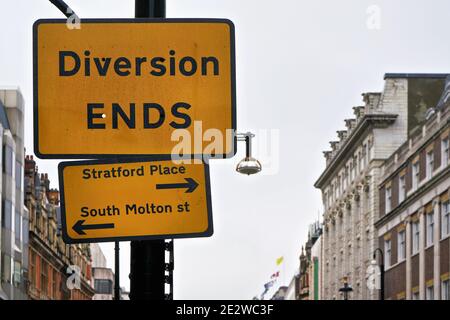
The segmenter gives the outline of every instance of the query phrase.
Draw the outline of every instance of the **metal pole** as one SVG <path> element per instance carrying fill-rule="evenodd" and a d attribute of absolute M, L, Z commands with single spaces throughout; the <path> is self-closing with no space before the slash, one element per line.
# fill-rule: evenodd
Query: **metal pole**
<path fill-rule="evenodd" d="M 71 18 L 72 16 L 77 17 L 77 16 L 73 10 L 62 0 L 49 0 L 52 4 L 56 6 L 67 18 Z"/>
<path fill-rule="evenodd" d="M 380 267 L 380 279 L 381 283 L 380 288 L 380 300 L 384 300 L 385 298 L 385 293 L 384 282 L 385 272 L 384 263 L 382 263 Z"/>
<path fill-rule="evenodd" d="M 131 241 L 130 282 L 130 300 L 164 300 L 165 296 L 165 240 L 153 240 L 151 241 Z M 135 18 L 165 18 L 166 0 L 135 0 Z"/>
<path fill-rule="evenodd" d="M 119 241 L 115 241 L 115 277 L 114 296 L 114 300 L 120 300 L 120 257 L 119 252 L 120 248 L 119 245 Z"/>
<path fill-rule="evenodd" d="M 135 18 L 164 18 L 166 15 L 166 0 L 135 0 Z"/>
<path fill-rule="evenodd" d="M 245 138 L 246 146 L 246 158 L 250 158 L 251 152 L 251 138 L 248 134 Z"/>
<path fill-rule="evenodd" d="M 174 279 L 173 279 L 174 261 L 174 239 L 172 239 L 171 242 L 171 247 L 169 260 L 170 268 L 170 272 L 169 272 L 171 280 L 170 283 L 170 290 L 171 300 L 173 300 Z"/>
<path fill-rule="evenodd" d="M 381 260 L 380 267 L 380 295 L 379 299 L 382 300 L 386 299 L 385 298 L 385 282 L 384 280 L 385 276 L 384 257 L 384 253 L 382 249 L 378 248 L 376 248 L 373 254 L 373 258 L 376 262 L 377 258 L 376 253 L 379 252 Z"/>

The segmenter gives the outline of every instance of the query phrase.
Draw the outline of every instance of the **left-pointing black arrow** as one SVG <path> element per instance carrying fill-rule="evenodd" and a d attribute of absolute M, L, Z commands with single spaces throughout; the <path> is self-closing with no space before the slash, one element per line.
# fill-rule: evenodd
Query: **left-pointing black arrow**
<path fill-rule="evenodd" d="M 114 223 L 100 224 L 84 224 L 85 220 L 79 220 L 73 225 L 72 229 L 77 233 L 80 235 L 84 235 L 87 234 L 83 231 L 86 230 L 107 229 L 114 228 Z"/>

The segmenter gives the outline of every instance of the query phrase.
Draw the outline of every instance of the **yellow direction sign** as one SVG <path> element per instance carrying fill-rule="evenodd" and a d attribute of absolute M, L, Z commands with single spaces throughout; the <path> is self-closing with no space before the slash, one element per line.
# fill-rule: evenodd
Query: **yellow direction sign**
<path fill-rule="evenodd" d="M 78 29 L 69 29 L 65 19 L 44 19 L 35 22 L 33 32 L 34 100 L 34 146 L 36 155 L 41 158 L 102 158 L 120 155 L 155 155 L 180 154 L 189 155 L 212 154 L 231 158 L 235 153 L 234 132 L 236 128 L 234 27 L 231 21 L 223 19 L 82 19 Z"/>
<path fill-rule="evenodd" d="M 59 166 L 59 179 L 61 194 L 61 215 L 63 238 L 66 243 L 114 241 L 119 240 L 206 237 L 213 234 L 209 173 L 209 166 L 205 164 L 174 164 L 168 156 L 149 160 L 126 160 L 120 161 L 110 160 L 62 162 Z"/>

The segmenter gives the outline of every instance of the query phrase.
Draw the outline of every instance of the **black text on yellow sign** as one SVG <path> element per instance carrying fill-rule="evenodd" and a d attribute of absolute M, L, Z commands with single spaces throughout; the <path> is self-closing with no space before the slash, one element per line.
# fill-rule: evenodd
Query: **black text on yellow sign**
<path fill-rule="evenodd" d="M 211 236 L 213 232 L 209 172 L 209 164 L 176 164 L 167 157 L 158 157 L 158 159 L 126 160 L 121 161 L 109 160 L 102 160 L 63 162 L 59 164 L 59 179 L 61 194 L 61 215 L 63 238 L 66 243 L 93 242 L 141 239 L 187 238 Z"/>
<path fill-rule="evenodd" d="M 230 158 L 235 152 L 233 134 L 236 128 L 234 27 L 231 21 L 223 19 L 91 19 L 81 20 L 80 29 L 68 29 L 64 19 L 36 21 L 33 32 L 34 72 L 34 145 L 36 155 L 42 158 L 102 158 L 120 155 L 171 155 L 182 143 L 184 155 L 197 155 L 205 153 L 212 141 L 221 141 L 220 145 L 214 145 L 214 154 Z M 182 138 L 174 132 L 183 130 Z"/>

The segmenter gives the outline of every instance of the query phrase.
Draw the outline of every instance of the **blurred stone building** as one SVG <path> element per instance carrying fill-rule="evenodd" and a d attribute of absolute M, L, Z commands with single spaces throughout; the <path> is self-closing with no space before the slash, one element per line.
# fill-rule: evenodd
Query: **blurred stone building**
<path fill-rule="evenodd" d="M 98 243 L 92 243 L 90 245 L 92 257 L 92 273 L 94 285 L 95 293 L 92 300 L 113 300 L 114 296 L 114 273 L 111 268 L 108 268 L 106 259 Z"/>
<path fill-rule="evenodd" d="M 23 141 L 24 135 L 24 102 L 20 89 L 14 88 L 12 89 L 0 89 L 0 158 L 2 170 L 0 177 L 1 211 L 0 222 L 0 299 L 27 299 L 26 288 L 26 276 L 28 268 L 28 216 L 23 204 L 24 194 L 23 189 L 24 145 Z"/>

